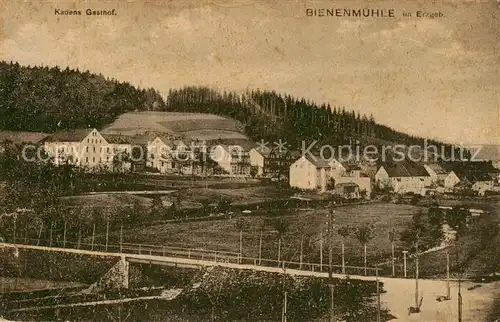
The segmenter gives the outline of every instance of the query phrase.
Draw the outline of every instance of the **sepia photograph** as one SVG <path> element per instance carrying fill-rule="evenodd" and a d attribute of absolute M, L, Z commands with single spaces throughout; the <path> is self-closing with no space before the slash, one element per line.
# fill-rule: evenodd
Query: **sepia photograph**
<path fill-rule="evenodd" d="M 0 0 L 0 321 L 205 322 L 387 322 L 500 322 L 500 2 L 496 0 L 376 0 L 199 0 L 63 1 Z"/>

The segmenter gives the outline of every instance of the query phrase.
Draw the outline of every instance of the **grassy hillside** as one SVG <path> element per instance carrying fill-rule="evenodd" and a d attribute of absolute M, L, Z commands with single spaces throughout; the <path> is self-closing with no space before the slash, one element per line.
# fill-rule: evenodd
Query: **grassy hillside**
<path fill-rule="evenodd" d="M 163 134 L 168 133 L 173 133 L 194 139 L 203 140 L 231 139 L 240 140 L 249 140 L 245 134 L 243 125 L 239 122 L 229 118 L 207 113 L 189 113 L 145 111 L 143 112 L 131 112 L 120 115 L 114 122 L 103 129 L 103 133 L 118 133 L 134 135 L 149 133 Z"/>

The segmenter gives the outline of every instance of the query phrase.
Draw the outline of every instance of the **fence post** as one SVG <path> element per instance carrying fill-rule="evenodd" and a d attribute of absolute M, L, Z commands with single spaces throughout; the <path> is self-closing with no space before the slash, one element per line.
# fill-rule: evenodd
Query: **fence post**
<path fill-rule="evenodd" d="M 93 225 L 92 239 L 91 242 L 91 250 L 95 249 L 94 248 L 95 231 L 95 222 Z"/>
<path fill-rule="evenodd" d="M 323 232 L 321 232 L 320 235 L 320 271 L 322 272 L 323 268 L 322 270 L 323 262 Z"/>
<path fill-rule="evenodd" d="M 17 243 L 16 242 L 16 228 L 17 216 L 15 216 L 14 219 L 14 223 L 13 238 L 13 244 Z"/>
<path fill-rule="evenodd" d="M 122 253 L 123 236 L 123 225 L 121 225 L 120 228 L 120 253 Z"/>
<path fill-rule="evenodd" d="M 25 244 L 28 244 L 28 221 L 26 222 L 25 233 Z"/>
<path fill-rule="evenodd" d="M 68 222 L 64 221 L 63 239 L 63 248 L 65 248 L 66 242 L 66 233 L 67 223 Z"/>
<path fill-rule="evenodd" d="M 262 232 L 260 233 L 259 246 L 259 265 L 261 265 L 262 251 Z"/>
<path fill-rule="evenodd" d="M 50 231 L 49 236 L 49 247 L 53 246 L 52 245 L 52 240 L 53 226 L 53 222 L 51 221 Z"/>
<path fill-rule="evenodd" d="M 108 246 L 109 230 L 109 221 L 107 221 L 106 224 L 106 234 L 105 249 L 106 253 L 108 250 Z"/>
<path fill-rule="evenodd" d="M 79 226 L 78 238 L 77 243 L 77 249 L 80 249 L 81 237 L 81 223 Z"/>
<path fill-rule="evenodd" d="M 190 249 L 188 249 L 188 260 L 190 257 Z"/>
<path fill-rule="evenodd" d="M 42 232 L 43 228 L 43 223 L 41 223 L 41 224 L 38 236 L 37 245 L 38 246 L 40 242 Z"/>

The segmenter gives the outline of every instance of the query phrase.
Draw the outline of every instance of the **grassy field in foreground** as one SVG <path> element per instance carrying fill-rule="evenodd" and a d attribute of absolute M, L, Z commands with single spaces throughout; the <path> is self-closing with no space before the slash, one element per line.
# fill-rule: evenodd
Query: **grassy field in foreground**
<path fill-rule="evenodd" d="M 214 250 L 239 252 L 239 233 L 235 219 L 202 222 L 172 223 L 124 231 L 123 236 L 124 242 L 163 245 L 191 248 L 202 248 Z M 384 203 L 375 203 L 363 205 L 349 205 L 336 208 L 334 218 L 336 227 L 347 225 L 356 226 L 367 223 L 374 225 L 374 238 L 368 243 L 368 250 L 369 256 L 389 254 L 391 250 L 391 245 L 388 238 L 388 231 L 392 228 L 401 231 L 406 228 L 413 214 L 417 212 L 422 208 L 409 205 L 400 205 Z M 326 234 L 328 209 L 317 210 L 293 210 L 282 218 L 289 223 L 288 231 L 284 237 L 284 244 L 282 248 L 282 259 L 298 261 L 300 254 L 300 244 L 303 235 L 303 247 L 304 261 L 319 262 L 321 239 L 322 231 L 324 238 L 323 246 L 325 262 L 327 255 Z M 250 257 L 257 257 L 259 252 L 259 240 L 262 233 L 262 258 L 276 259 L 278 251 L 278 235 L 271 225 L 266 224 L 266 217 L 262 216 L 246 217 L 247 226 L 243 233 L 243 256 Z M 346 256 L 360 257 L 363 251 L 362 247 L 353 235 L 345 240 Z M 340 263 L 340 257 L 342 238 L 335 232 L 333 237 L 334 251 L 334 263 Z M 113 239 L 118 240 L 115 232 Z"/>

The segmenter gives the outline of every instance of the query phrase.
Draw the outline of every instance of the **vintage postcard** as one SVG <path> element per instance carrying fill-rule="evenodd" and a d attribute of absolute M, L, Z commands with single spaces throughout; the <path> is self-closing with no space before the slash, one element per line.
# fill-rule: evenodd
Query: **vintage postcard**
<path fill-rule="evenodd" d="M 202 0 L 138 1 L 4 1 L 0 1 L 0 321 L 247 321 L 341 321 L 500 322 L 500 2 L 494 1 L 443 0 L 439 1 Z"/>

